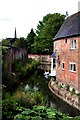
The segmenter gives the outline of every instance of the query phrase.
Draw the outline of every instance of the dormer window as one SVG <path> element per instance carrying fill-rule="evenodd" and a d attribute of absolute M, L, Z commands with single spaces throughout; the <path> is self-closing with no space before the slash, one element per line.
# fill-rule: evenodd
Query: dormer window
<path fill-rule="evenodd" d="M 76 40 L 71 40 L 71 49 L 76 49 Z"/>

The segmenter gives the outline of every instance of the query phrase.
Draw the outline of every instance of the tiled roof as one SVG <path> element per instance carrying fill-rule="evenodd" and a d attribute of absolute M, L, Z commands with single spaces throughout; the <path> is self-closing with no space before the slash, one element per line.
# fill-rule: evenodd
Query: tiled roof
<path fill-rule="evenodd" d="M 68 17 L 67 18 L 64 22 L 63 24 L 56 35 L 53 40 L 55 40 L 59 39 L 73 36 L 76 36 L 80 35 L 80 12 L 78 12 Z"/>

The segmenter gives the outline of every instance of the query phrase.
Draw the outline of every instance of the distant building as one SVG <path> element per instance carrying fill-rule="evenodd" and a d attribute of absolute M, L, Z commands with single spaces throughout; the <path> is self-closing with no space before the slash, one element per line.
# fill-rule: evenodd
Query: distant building
<path fill-rule="evenodd" d="M 10 47 L 10 49 L 9 47 L 5 57 L 6 61 L 5 59 L 6 63 L 7 69 L 10 74 L 12 73 L 12 64 L 15 59 L 23 59 L 27 58 L 27 49 L 25 48 L 20 48 L 14 47 Z"/>
<path fill-rule="evenodd" d="M 12 64 L 15 59 L 22 59 L 27 58 L 28 54 L 27 56 L 28 52 L 27 54 L 27 48 L 20 47 L 16 47 L 12 46 L 12 44 L 17 40 L 16 27 L 15 29 L 14 38 L 11 38 L 10 41 L 11 45 L 9 46 L 8 47 L 7 52 L 5 56 L 5 58 L 7 69 L 10 75 L 12 72 Z"/>
<path fill-rule="evenodd" d="M 53 51 L 51 63 L 51 76 L 56 76 L 56 80 L 60 81 L 61 83 L 66 84 L 66 83 L 71 87 L 78 91 L 80 91 L 80 12 L 77 13 L 72 15 L 68 17 L 67 18 L 64 22 L 60 29 L 53 40 Z"/>

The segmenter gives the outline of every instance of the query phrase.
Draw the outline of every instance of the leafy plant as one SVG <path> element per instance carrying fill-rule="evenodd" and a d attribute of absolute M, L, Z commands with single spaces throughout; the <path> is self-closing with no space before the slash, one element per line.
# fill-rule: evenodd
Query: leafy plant
<path fill-rule="evenodd" d="M 80 96 L 80 93 L 77 93 L 77 96 Z"/>
<path fill-rule="evenodd" d="M 19 73 L 19 77 L 18 75 L 19 78 L 23 78 L 29 75 L 30 75 L 30 73 L 34 72 L 39 64 L 40 63 L 36 61 L 31 59 L 31 57 L 29 60 L 29 58 L 26 60 L 14 60 L 13 65 L 13 72 Z"/>
<path fill-rule="evenodd" d="M 65 88 L 68 92 L 70 88 L 70 87 L 67 83 L 66 85 Z"/>
<path fill-rule="evenodd" d="M 21 90 L 17 90 L 13 96 L 13 97 L 17 103 L 21 106 L 29 108 L 32 108 L 32 106 L 37 105 L 45 105 L 46 104 L 46 100 L 44 96 L 38 91 L 36 92 L 34 89 L 30 88 L 30 90 L 26 91 Z"/>
<path fill-rule="evenodd" d="M 76 117 L 72 118 L 74 117 L 69 117 L 69 116 L 62 113 L 58 111 L 57 111 L 54 109 L 44 106 L 33 106 L 33 108 L 31 109 L 27 109 L 19 114 L 17 114 L 14 118 L 14 120 L 80 120 L 80 117 Z"/>
<path fill-rule="evenodd" d="M 10 119 L 10 120 L 14 118 L 14 116 L 22 111 L 22 108 L 18 106 L 18 104 L 15 100 L 10 97 L 8 98 L 3 100 L 2 103 L 2 116 L 3 120 L 5 120 Z"/>
<path fill-rule="evenodd" d="M 73 93 L 71 94 L 75 94 L 75 89 L 73 88 L 71 92 Z"/>

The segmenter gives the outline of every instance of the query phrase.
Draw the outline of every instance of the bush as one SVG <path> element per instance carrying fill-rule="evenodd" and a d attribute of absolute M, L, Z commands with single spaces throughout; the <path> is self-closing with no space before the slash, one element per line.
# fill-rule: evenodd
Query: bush
<path fill-rule="evenodd" d="M 26 93 L 21 91 L 17 91 L 14 96 L 14 97 L 16 101 L 17 102 L 19 102 L 17 103 L 21 105 L 19 106 L 27 107 L 28 108 L 32 108 L 33 105 L 35 105 L 35 101 L 34 97 L 29 94 L 28 92 Z"/>
<path fill-rule="evenodd" d="M 69 116 L 55 110 L 51 108 L 49 108 L 45 106 L 33 106 L 33 108 L 31 109 L 27 109 L 19 114 L 17 114 L 14 118 L 14 120 L 80 120 L 75 118 L 69 117 Z"/>
<path fill-rule="evenodd" d="M 14 60 L 13 65 L 13 72 L 16 72 L 16 74 L 19 73 L 19 77 L 18 75 L 19 78 L 23 78 L 29 75 L 30 75 L 30 73 L 34 72 L 37 68 L 37 67 L 39 64 L 40 63 L 36 61 L 31 59 L 32 58 L 25 60 L 27 61 L 23 60 Z"/>
<path fill-rule="evenodd" d="M 13 96 L 13 97 L 19 105 L 24 107 L 27 108 L 31 108 L 35 105 L 45 105 L 46 104 L 46 100 L 44 96 L 38 91 L 37 92 L 32 89 L 30 89 L 30 90 L 26 92 L 22 91 L 20 91 L 20 90 L 16 92 Z"/>
<path fill-rule="evenodd" d="M 65 88 L 68 92 L 70 88 L 70 87 L 67 83 L 66 85 Z"/>
<path fill-rule="evenodd" d="M 75 89 L 73 88 L 71 92 L 73 93 L 71 94 L 75 94 Z"/>
<path fill-rule="evenodd" d="M 17 86 L 18 80 L 15 76 L 11 75 L 6 71 L 3 71 L 2 76 L 3 87 L 4 86 L 6 87 L 3 89 L 7 89 L 6 90 L 11 92 L 11 93 L 15 90 Z M 14 89 L 13 90 L 13 88 L 14 88 Z"/>
<path fill-rule="evenodd" d="M 77 93 L 77 96 L 80 96 L 80 93 Z"/>
<path fill-rule="evenodd" d="M 19 113 L 21 112 L 21 111 L 20 107 L 19 107 L 17 102 L 13 99 L 10 97 L 8 98 L 3 100 L 2 103 L 2 119 L 5 120 L 10 120 L 8 119 L 13 120 L 14 116 Z"/>

